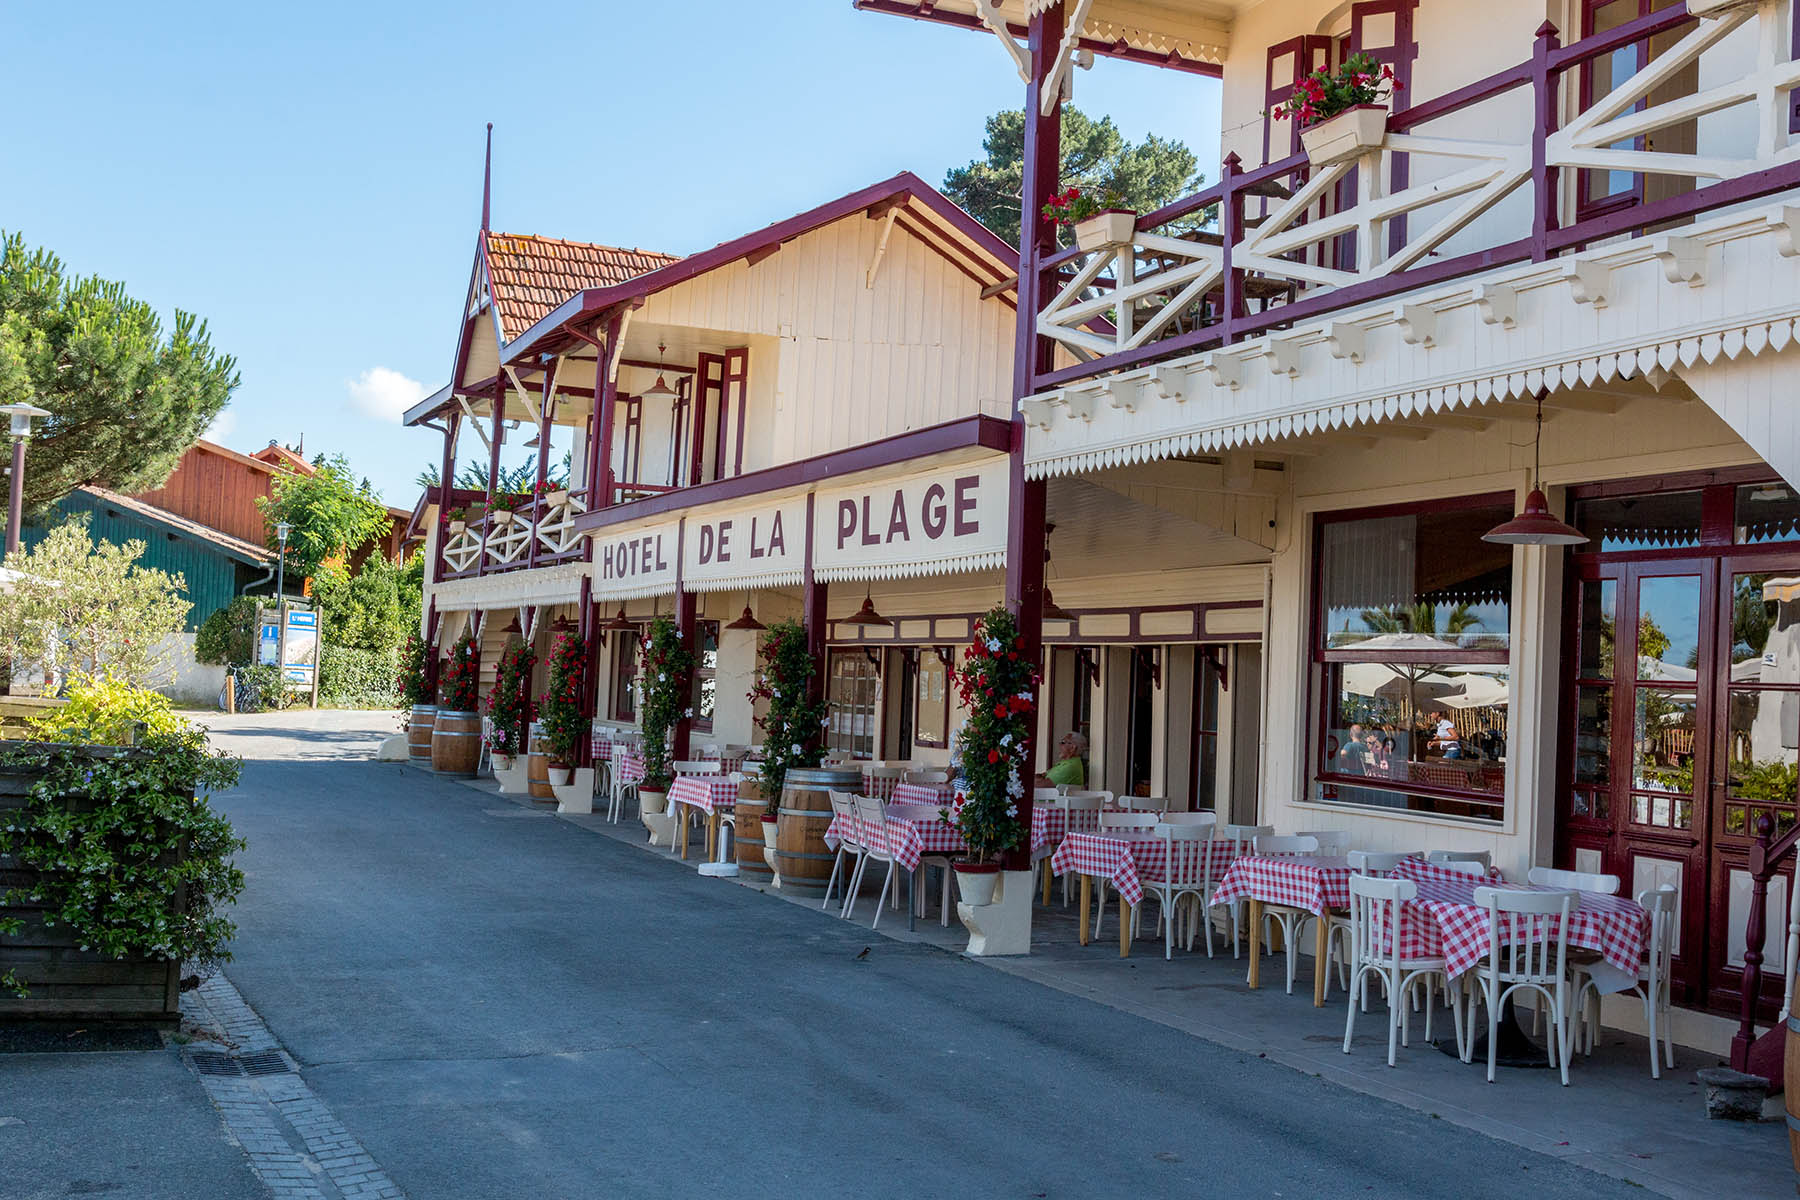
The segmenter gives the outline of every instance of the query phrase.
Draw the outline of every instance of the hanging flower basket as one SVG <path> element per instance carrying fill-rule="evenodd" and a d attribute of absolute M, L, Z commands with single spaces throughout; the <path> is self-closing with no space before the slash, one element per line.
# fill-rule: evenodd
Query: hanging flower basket
<path fill-rule="evenodd" d="M 547 507 L 557 507 L 566 505 L 570 498 L 570 491 L 564 489 L 545 492 L 544 500 Z"/>
<path fill-rule="evenodd" d="M 453 535 L 458 535 L 465 531 L 467 524 L 466 520 L 458 519 L 449 521 L 448 526 L 449 532 Z"/>
<path fill-rule="evenodd" d="M 1077 246 L 1084 251 L 1096 251 L 1130 243 L 1134 236 L 1138 214 L 1130 209 L 1110 208 L 1098 212 L 1075 223 L 1073 227 Z"/>
<path fill-rule="evenodd" d="M 1315 168 L 1322 168 L 1353 159 L 1380 148 L 1386 138 L 1388 111 L 1385 105 L 1372 103 L 1354 106 L 1301 130 L 1300 137 L 1309 159 Z"/>
<path fill-rule="evenodd" d="M 515 514 L 509 510 L 496 510 L 491 515 L 492 524 L 498 527 L 505 527 L 511 524 Z"/>

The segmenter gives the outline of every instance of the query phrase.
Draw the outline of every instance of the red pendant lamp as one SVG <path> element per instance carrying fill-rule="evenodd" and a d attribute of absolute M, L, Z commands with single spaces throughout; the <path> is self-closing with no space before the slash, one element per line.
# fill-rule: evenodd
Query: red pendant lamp
<path fill-rule="evenodd" d="M 871 627 L 892 627 L 892 620 L 879 613 L 873 606 L 870 592 L 866 587 L 864 603 L 856 613 L 848 617 L 840 619 L 838 623 L 847 625 Z"/>
<path fill-rule="evenodd" d="M 755 618 L 750 608 L 747 604 L 743 610 L 742 614 L 739 618 L 724 626 L 725 629 L 734 630 L 764 631 L 767 627 Z"/>
<path fill-rule="evenodd" d="M 1547 500 L 1541 486 L 1541 449 L 1543 414 L 1543 394 L 1537 396 L 1536 425 L 1533 447 L 1534 453 L 1533 485 L 1519 514 L 1483 535 L 1482 540 L 1492 543 L 1515 545 L 1579 545 L 1590 541 L 1589 537 L 1574 527 L 1556 518 L 1549 510 Z"/>

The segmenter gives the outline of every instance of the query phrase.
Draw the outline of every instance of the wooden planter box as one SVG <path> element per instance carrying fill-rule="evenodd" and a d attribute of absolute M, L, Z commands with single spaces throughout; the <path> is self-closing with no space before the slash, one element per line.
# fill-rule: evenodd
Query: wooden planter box
<path fill-rule="evenodd" d="M 0 990 L 0 1023 L 25 1020 L 110 1021 L 178 1026 L 180 963 L 140 958 L 112 959 L 96 951 L 82 951 L 77 933 L 59 921 L 54 928 L 45 928 L 43 908 L 28 905 L 0 910 L 3 915 L 23 917 L 24 927 L 19 936 L 0 936 L 0 974 L 14 970 L 31 991 L 23 1000 L 8 990 Z M 0 823 L 27 804 L 34 776 L 11 769 L 0 769 Z M 42 873 L 21 868 L 10 856 L 0 855 L 0 889 L 33 886 Z M 91 811 L 97 803 L 80 794 L 65 798 L 73 811 Z M 84 747 L 97 757 L 142 753 L 117 747 Z M 169 911 L 180 912 L 185 897 L 172 896 Z M 0 741 L 0 752 L 16 749 L 19 743 Z"/>

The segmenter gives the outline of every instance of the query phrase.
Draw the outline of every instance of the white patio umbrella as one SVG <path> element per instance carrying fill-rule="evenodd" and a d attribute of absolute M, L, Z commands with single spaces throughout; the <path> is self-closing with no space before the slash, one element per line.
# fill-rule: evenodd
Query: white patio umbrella
<path fill-rule="evenodd" d="M 1487 707 L 1505 704 L 1509 698 L 1509 688 L 1506 682 L 1489 675 L 1468 674 L 1455 677 L 1455 681 L 1459 686 L 1459 690 L 1442 696 L 1437 699 L 1450 708 L 1463 709 Z"/>

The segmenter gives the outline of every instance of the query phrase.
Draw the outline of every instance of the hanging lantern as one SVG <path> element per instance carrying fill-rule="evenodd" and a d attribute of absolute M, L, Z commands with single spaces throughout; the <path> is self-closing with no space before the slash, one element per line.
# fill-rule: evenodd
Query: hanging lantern
<path fill-rule="evenodd" d="M 742 616 L 723 627 L 729 630 L 740 630 L 759 631 L 766 630 L 766 626 L 755 618 L 747 604 L 743 609 Z"/>
<path fill-rule="evenodd" d="M 849 617 L 840 619 L 839 623 L 848 625 L 870 627 L 892 627 L 893 621 L 878 612 L 873 606 L 871 596 L 866 588 L 864 603 L 858 611 Z"/>
<path fill-rule="evenodd" d="M 1057 604 L 1050 589 L 1045 588 L 1040 620 L 1045 621 L 1073 622 L 1077 620 L 1076 615 Z"/>
<path fill-rule="evenodd" d="M 659 359 L 657 380 L 654 385 L 641 394 L 641 400 L 667 400 L 672 401 L 677 398 L 677 392 L 666 383 L 664 376 L 664 357 L 666 350 L 666 345 L 659 341 Z"/>
<path fill-rule="evenodd" d="M 636 632 L 636 625 L 627 618 L 625 607 L 621 605 L 616 615 L 602 623 L 599 628 L 609 632 Z"/>
<path fill-rule="evenodd" d="M 1557 518 L 1551 513 L 1541 483 L 1541 450 L 1543 415 L 1543 394 L 1537 396 L 1532 485 L 1520 514 L 1483 534 L 1482 540 L 1492 543 L 1515 545 L 1578 545 L 1590 541 L 1588 536 Z"/>

